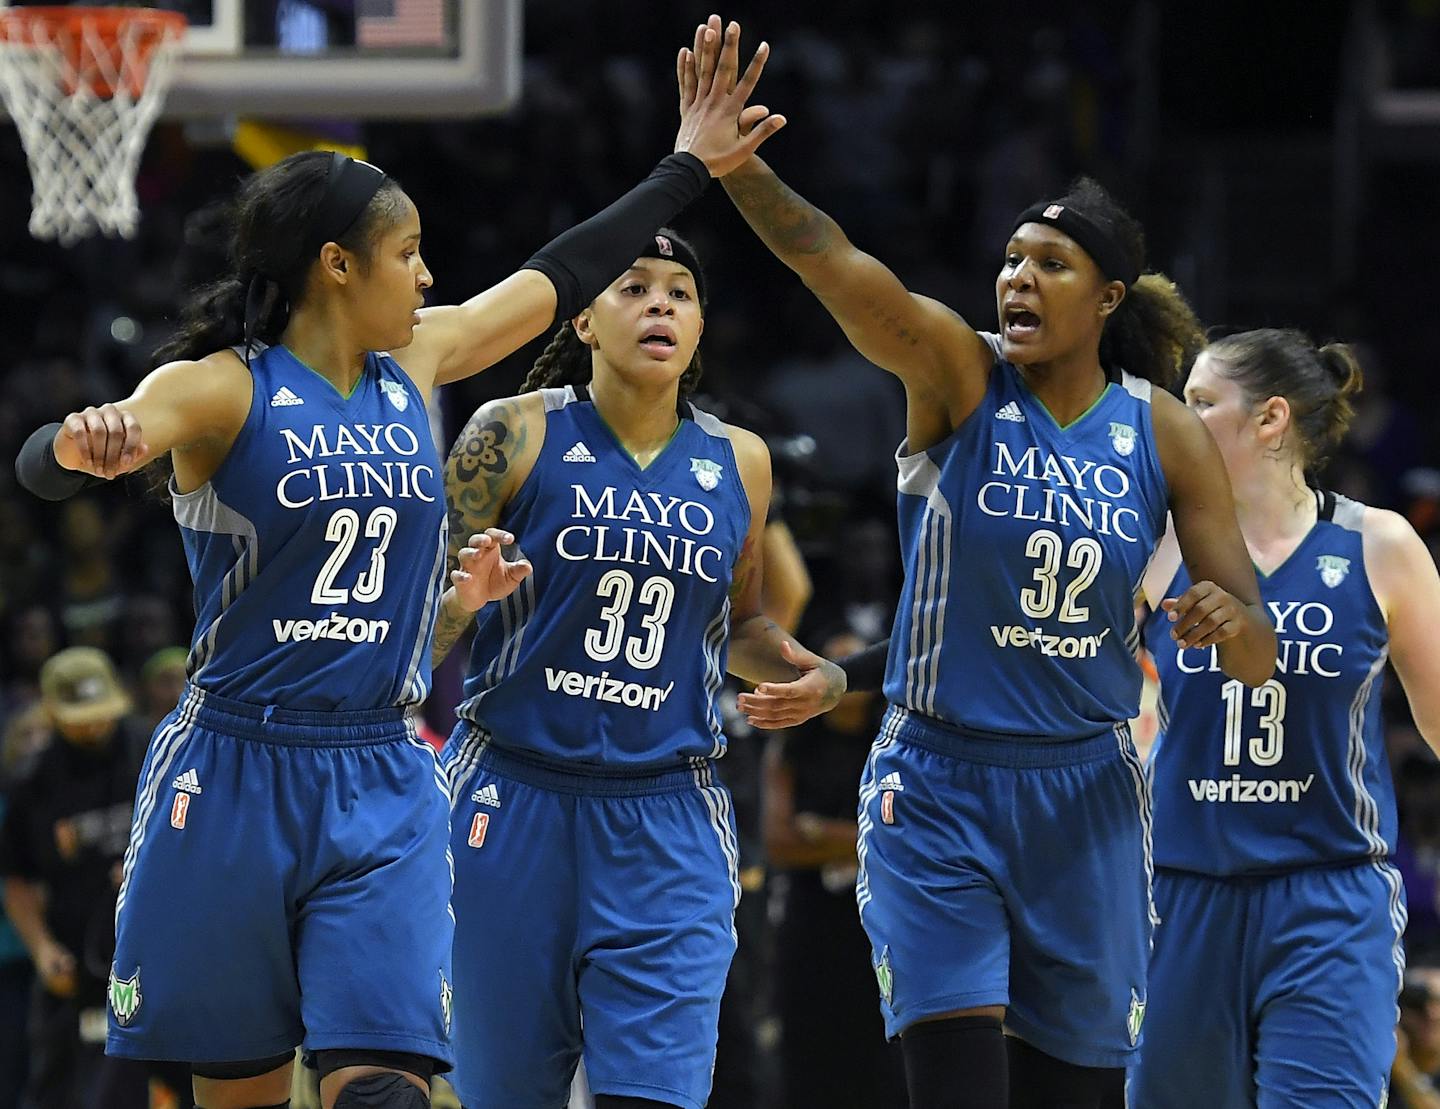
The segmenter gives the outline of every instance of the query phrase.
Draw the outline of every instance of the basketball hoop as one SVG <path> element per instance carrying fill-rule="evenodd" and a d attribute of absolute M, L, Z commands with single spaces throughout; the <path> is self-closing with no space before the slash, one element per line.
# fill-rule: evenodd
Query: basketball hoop
<path fill-rule="evenodd" d="M 0 92 L 20 132 L 33 181 L 31 235 L 69 246 L 94 231 L 133 237 L 140 217 L 134 182 L 146 139 L 168 89 L 186 20 L 178 13 L 139 8 L 29 7 L 0 10 Z"/>

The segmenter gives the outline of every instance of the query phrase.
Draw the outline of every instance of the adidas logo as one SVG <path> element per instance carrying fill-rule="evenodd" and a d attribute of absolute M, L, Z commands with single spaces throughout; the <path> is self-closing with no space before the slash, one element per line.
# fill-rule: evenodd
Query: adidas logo
<path fill-rule="evenodd" d="M 1000 408 L 995 414 L 995 418 L 1002 420 L 1013 422 L 1026 422 L 1026 418 L 1020 408 L 1017 402 L 1011 401 Z"/>
<path fill-rule="evenodd" d="M 882 777 L 879 783 L 879 789 L 883 791 L 903 792 L 904 788 L 901 782 L 901 778 L 898 772 L 893 772 Z"/>
<path fill-rule="evenodd" d="M 304 403 L 303 399 L 294 393 L 287 387 L 282 386 L 272 397 L 270 403 L 271 407 L 300 405 Z"/>
<path fill-rule="evenodd" d="M 192 768 L 177 776 L 172 783 L 172 788 L 187 793 L 197 795 L 202 794 L 202 788 L 199 783 L 196 771 Z"/>
<path fill-rule="evenodd" d="M 594 463 L 598 461 L 582 441 L 577 441 L 571 448 L 564 453 L 562 460 L 566 462 L 575 462 Z"/>
<path fill-rule="evenodd" d="M 470 797 L 473 802 L 496 808 L 501 807 L 501 803 L 496 785 L 492 783 L 483 786 L 476 790 Z"/>

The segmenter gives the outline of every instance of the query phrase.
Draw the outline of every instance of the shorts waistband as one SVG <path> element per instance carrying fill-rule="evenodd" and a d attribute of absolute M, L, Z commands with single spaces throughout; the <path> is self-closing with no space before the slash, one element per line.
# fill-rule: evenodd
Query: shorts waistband
<path fill-rule="evenodd" d="M 388 708 L 358 711 L 311 711 L 259 705 L 226 698 L 187 683 L 178 706 L 179 715 L 200 726 L 229 736 L 287 746 L 332 747 L 370 746 L 404 739 L 412 733 L 403 708 Z"/>
<path fill-rule="evenodd" d="M 463 742 L 480 744 L 474 765 L 522 784 L 576 796 L 596 796 L 633 797 L 679 793 L 717 784 L 713 760 L 696 758 L 672 767 L 635 768 L 565 765 L 530 754 L 497 748 L 483 728 L 471 727 Z"/>
<path fill-rule="evenodd" d="M 1128 723 L 1119 723 L 1093 736 L 1072 740 L 1055 740 L 1023 737 L 1001 738 L 989 733 L 973 732 L 892 704 L 887 712 L 881 732 L 910 745 L 944 756 L 967 762 L 1015 769 L 1054 768 L 1092 763 L 1118 757 L 1130 740 Z"/>

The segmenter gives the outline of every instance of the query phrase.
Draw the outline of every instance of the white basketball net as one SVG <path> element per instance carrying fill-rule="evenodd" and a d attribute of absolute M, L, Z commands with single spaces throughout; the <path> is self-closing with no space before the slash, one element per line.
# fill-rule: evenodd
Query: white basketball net
<path fill-rule="evenodd" d="M 140 18 L 121 26 L 115 35 L 102 34 L 98 22 L 87 18 L 61 25 L 26 18 L 24 7 L 0 14 L 0 93 L 19 131 L 34 184 L 29 232 L 38 239 L 56 239 L 66 247 L 97 230 L 106 235 L 134 236 L 140 213 L 133 183 L 147 137 L 169 85 L 180 39 L 180 29 Z"/>

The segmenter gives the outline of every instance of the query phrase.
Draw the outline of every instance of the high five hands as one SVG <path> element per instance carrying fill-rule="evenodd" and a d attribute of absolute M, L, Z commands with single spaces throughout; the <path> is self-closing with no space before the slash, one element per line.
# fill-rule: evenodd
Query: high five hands
<path fill-rule="evenodd" d="M 674 151 L 687 152 L 703 160 L 713 177 L 722 177 L 744 163 L 760 145 L 784 126 L 786 117 L 772 113 L 763 105 L 746 106 L 770 55 L 768 44 L 762 41 L 742 76 L 738 76 L 740 25 L 733 21 L 723 28 L 719 15 L 711 15 L 707 23 L 697 27 L 693 48 L 681 48 L 676 58 L 681 120 Z"/>

